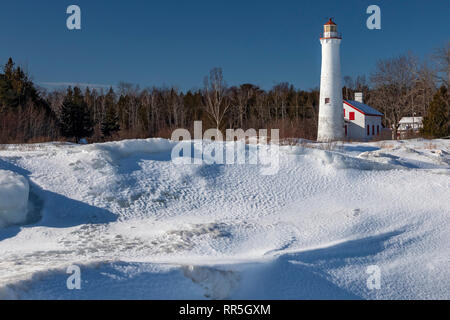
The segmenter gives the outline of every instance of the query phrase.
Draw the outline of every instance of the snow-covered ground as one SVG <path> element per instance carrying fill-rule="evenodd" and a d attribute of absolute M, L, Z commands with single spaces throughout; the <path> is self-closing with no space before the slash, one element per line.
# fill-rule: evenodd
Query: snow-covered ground
<path fill-rule="evenodd" d="M 281 147 L 279 153 L 280 168 L 276 175 L 262 175 L 260 165 L 178 165 L 169 160 L 174 143 L 160 138 L 89 145 L 54 144 L 0 146 L 0 208 L 15 195 L 25 195 L 29 181 L 28 219 L 21 225 L 4 226 L 0 230 L 0 298 L 43 299 L 101 299 L 105 298 L 158 299 L 309 299 L 313 298 L 360 299 L 450 299 L 450 140 L 423 140 L 330 144 L 305 144 Z M 81 290 L 68 290 L 66 268 L 77 264 L 81 269 Z M 381 273 L 381 288 L 372 290 L 367 287 L 368 266 L 377 266 Z M 16 190 L 9 195 L 5 184 L 13 181 Z M 255 152 L 255 147 L 247 147 L 247 153 Z"/>

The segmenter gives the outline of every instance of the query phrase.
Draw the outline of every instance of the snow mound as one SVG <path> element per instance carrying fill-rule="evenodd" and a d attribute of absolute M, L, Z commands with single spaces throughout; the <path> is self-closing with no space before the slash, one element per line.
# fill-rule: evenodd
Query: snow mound
<path fill-rule="evenodd" d="M 114 142 L 110 142 L 99 144 L 95 144 L 87 146 L 86 147 L 88 151 L 94 150 L 98 150 L 105 151 L 109 153 L 113 159 L 119 159 L 123 158 L 139 153 L 155 153 L 171 151 L 177 142 L 165 139 L 159 138 L 148 138 L 150 139 L 134 140 L 126 140 Z"/>
<path fill-rule="evenodd" d="M 15 291 L 9 287 L 7 286 L 0 288 L 0 300 L 18 300 L 19 298 Z"/>
<path fill-rule="evenodd" d="M 22 176 L 10 171 L 0 170 L 0 228 L 13 224 L 17 224 L 25 222 L 27 215 L 27 211 L 29 192 L 29 182 Z"/>
<path fill-rule="evenodd" d="M 370 152 L 363 153 L 356 157 L 334 151 L 323 150 L 314 148 L 302 147 L 297 146 L 293 147 L 283 147 L 282 150 L 289 154 L 300 155 L 313 160 L 321 167 L 330 167 L 336 169 L 352 169 L 366 171 L 375 170 L 379 171 L 399 169 L 405 169 L 407 168 L 396 162 L 390 161 L 385 162 L 372 160 L 366 155 Z"/>
<path fill-rule="evenodd" d="M 185 276 L 203 287 L 205 291 L 205 297 L 215 300 L 221 300 L 229 298 L 230 294 L 236 289 L 239 283 L 240 279 L 238 274 L 232 271 L 224 271 L 210 267 L 194 266 L 183 267 L 183 272 Z"/>

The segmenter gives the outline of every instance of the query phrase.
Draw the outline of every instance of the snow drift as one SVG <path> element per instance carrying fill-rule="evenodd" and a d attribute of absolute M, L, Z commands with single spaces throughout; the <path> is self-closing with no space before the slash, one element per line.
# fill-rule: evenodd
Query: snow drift
<path fill-rule="evenodd" d="M 25 222 L 27 216 L 27 212 L 29 192 L 29 184 L 26 178 L 10 171 L 0 170 L 0 228 L 6 226 Z"/>
<path fill-rule="evenodd" d="M 162 152 L 169 151 L 175 146 L 177 142 L 165 139 L 159 138 L 150 138 L 141 140 L 135 139 L 119 141 L 109 142 L 106 143 L 89 145 L 85 147 L 87 151 L 95 150 L 99 150 L 108 152 L 113 159 L 118 159 L 133 155 L 133 154 L 146 153 L 157 153 Z"/>
<path fill-rule="evenodd" d="M 265 164 L 174 164 L 171 160 L 171 151 L 176 142 L 162 139 L 146 139 L 88 145 L 52 144 L 9 146 L 0 150 L 0 168 L 26 173 L 33 184 L 33 196 L 42 200 L 42 219 L 32 226 L 22 228 L 16 233 L 5 229 L 0 231 L 0 295 L 29 299 L 101 299 L 105 298 L 162 299 L 232 298 L 237 299 L 357 299 L 450 299 L 450 259 L 450 163 L 449 140 L 417 140 L 362 143 L 342 143 L 336 146 L 309 142 L 280 147 L 279 153 L 267 155 L 279 157 L 279 172 L 270 176 L 262 175 L 260 169 Z M 8 212 L 24 212 L 27 184 L 24 178 L 10 172 L 1 172 L 2 204 L 8 202 Z M 82 268 L 83 290 L 75 292 L 66 288 L 66 267 L 74 263 Z M 382 274 L 381 290 L 370 290 L 367 286 L 367 267 L 378 265 Z M 257 150 L 247 147 L 247 157 Z"/>

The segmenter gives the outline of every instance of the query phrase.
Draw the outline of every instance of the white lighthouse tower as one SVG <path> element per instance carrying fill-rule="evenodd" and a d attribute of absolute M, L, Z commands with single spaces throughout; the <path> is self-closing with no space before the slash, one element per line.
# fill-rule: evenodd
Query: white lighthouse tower
<path fill-rule="evenodd" d="M 318 135 L 318 141 L 329 141 L 342 140 L 344 137 L 344 127 L 343 104 L 341 78 L 340 55 L 340 46 L 342 38 L 337 31 L 337 25 L 330 19 L 324 26 L 324 32 L 320 40 L 322 47 L 322 63 L 321 78 L 320 97 L 319 112 Z"/>

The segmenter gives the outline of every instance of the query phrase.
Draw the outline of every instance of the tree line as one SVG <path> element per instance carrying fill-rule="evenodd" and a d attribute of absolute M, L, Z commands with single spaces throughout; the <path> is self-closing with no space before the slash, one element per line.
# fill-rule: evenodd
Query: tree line
<path fill-rule="evenodd" d="M 15 67 L 12 59 L 9 59 L 0 75 L 0 143 L 28 142 L 45 141 L 50 139 L 59 137 L 58 121 L 49 104 L 45 97 L 38 91 L 30 79 L 20 67 Z"/>
<path fill-rule="evenodd" d="M 280 129 L 280 138 L 295 138 L 316 139 L 319 102 L 319 89 L 300 90 L 288 83 L 278 83 L 267 91 L 250 83 L 237 86 L 227 86 L 221 68 L 214 68 L 204 80 L 203 88 L 184 92 L 175 87 L 147 88 L 142 89 L 135 85 L 122 82 L 116 87 L 108 90 L 76 87 L 49 92 L 34 85 L 27 75 L 9 59 L 0 75 L 0 143 L 15 143 L 66 140 L 79 142 L 83 137 L 93 142 L 133 138 L 161 137 L 170 138 L 172 131 L 177 128 L 193 129 L 194 120 L 202 120 L 205 128 Z M 405 116 L 425 116 L 422 134 L 427 137 L 441 137 L 450 135 L 450 112 L 448 88 L 450 73 L 450 43 L 437 50 L 431 58 L 421 61 L 410 53 L 378 61 L 368 80 L 363 75 L 354 79 L 344 76 L 343 99 L 353 100 L 355 92 L 363 92 L 366 103 L 384 113 L 383 126 L 393 129 L 394 139 L 399 120 Z"/>
<path fill-rule="evenodd" d="M 208 84 L 205 88 L 194 91 L 181 92 L 176 87 L 140 89 L 132 84 L 120 83 L 116 89 L 111 88 L 105 91 L 87 88 L 83 91 L 79 88 L 69 88 L 65 91 L 55 91 L 48 94 L 47 99 L 52 110 L 57 117 L 61 129 L 60 134 L 64 137 L 77 139 L 88 136 L 91 141 L 102 141 L 116 139 L 156 137 L 170 138 L 172 131 L 178 128 L 193 128 L 194 121 L 202 119 L 205 128 L 279 128 L 282 124 L 286 135 L 314 137 L 316 127 L 319 92 L 314 90 L 308 92 L 295 90 L 293 86 L 285 83 L 276 86 L 267 92 L 251 84 L 244 84 L 238 87 L 226 87 L 222 79 L 222 88 L 218 88 L 217 83 Z M 213 69 L 210 77 L 216 77 L 222 74 L 221 69 Z"/>

